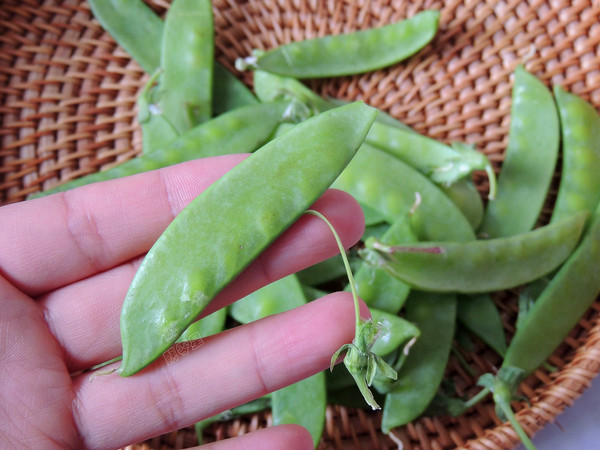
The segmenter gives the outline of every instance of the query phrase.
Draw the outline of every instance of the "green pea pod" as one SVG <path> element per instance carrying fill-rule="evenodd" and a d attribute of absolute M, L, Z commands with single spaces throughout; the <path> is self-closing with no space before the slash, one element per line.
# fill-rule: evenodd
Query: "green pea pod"
<path fill-rule="evenodd" d="M 385 216 L 378 211 L 366 205 L 360 204 L 361 208 L 363 212 L 365 220 L 365 227 L 381 224 L 386 222 Z"/>
<path fill-rule="evenodd" d="M 493 349 L 500 355 L 504 355 L 507 347 L 504 331 L 502 319 L 498 310 L 491 297 L 485 294 L 481 294 L 474 296 L 458 296 L 457 320 L 470 331 Z"/>
<path fill-rule="evenodd" d="M 415 209 L 411 216 L 411 225 L 420 240 L 448 240 L 463 241 L 475 239 L 475 235 L 469 222 L 441 190 L 424 175 L 391 155 L 368 144 L 363 144 L 353 160 L 334 183 L 333 187 L 346 191 L 355 197 L 359 202 L 379 211 L 391 223 L 404 217 L 411 209 Z"/>
<path fill-rule="evenodd" d="M 337 255 L 336 255 L 298 272 L 297 275 L 301 283 L 312 286 L 319 286 L 343 277 L 346 275 L 346 271 L 343 260 Z M 353 270 L 357 268 L 361 261 L 355 256 L 350 258 L 350 263 Z"/>
<path fill-rule="evenodd" d="M 252 322 L 271 315 L 284 312 L 300 306 L 306 303 L 306 298 L 296 275 L 289 275 L 270 284 L 238 300 L 230 306 L 230 315 L 238 322 L 244 324 Z"/>
<path fill-rule="evenodd" d="M 563 150 L 562 161 L 561 179 L 556 201 L 550 222 L 556 221 L 578 211 L 587 211 L 591 213 L 595 210 L 600 200 L 600 116 L 593 106 L 576 95 L 571 94 L 556 86 L 554 91 L 560 118 Z"/>
<path fill-rule="evenodd" d="M 157 70 L 151 77 L 143 90 L 139 95 L 137 99 L 138 119 L 142 133 L 142 150 L 143 154 L 147 155 L 153 152 L 157 149 L 163 148 L 180 136 L 167 117 L 157 111 L 158 107 L 154 98 L 156 91 L 155 83 L 162 71 Z"/>
<path fill-rule="evenodd" d="M 294 99 L 306 105 L 311 114 L 314 114 L 328 110 L 336 106 L 320 96 L 301 82 L 293 78 L 281 76 L 260 70 L 255 70 L 253 74 L 253 80 L 254 90 L 259 100 L 265 102 Z"/>
<path fill-rule="evenodd" d="M 184 332 L 176 342 L 182 342 L 202 339 L 203 338 L 218 333 L 224 329 L 227 315 L 227 308 L 222 308 L 209 315 L 191 324 Z"/>
<path fill-rule="evenodd" d="M 142 0 L 89 0 L 88 2 L 94 16 L 124 50 L 148 73 L 154 73 L 160 65 L 160 53 L 157 49 L 161 49 L 164 24 L 162 19 L 158 16 Z"/>
<path fill-rule="evenodd" d="M 413 339 L 420 337 L 420 331 L 418 327 L 409 321 L 398 316 L 375 308 L 369 308 L 372 316 L 373 322 L 379 325 L 380 331 L 375 342 L 371 348 L 372 351 L 380 356 L 385 356 L 391 353 Z"/>
<path fill-rule="evenodd" d="M 482 221 L 484 214 L 484 208 L 483 201 L 479 192 L 470 178 L 464 178 L 454 182 L 450 186 L 440 185 L 441 189 L 446 195 L 458 208 L 469 222 L 473 230 L 478 229 Z"/>
<path fill-rule="evenodd" d="M 162 75 L 160 81 L 158 102 L 161 112 L 180 134 L 211 118 L 214 53 L 214 37 L 212 6 L 211 0 L 173 0 L 166 16 L 161 51 L 161 63 Z"/>
<path fill-rule="evenodd" d="M 545 85 L 534 76 L 528 73 L 521 65 L 515 69 L 515 78 L 512 96 L 511 119 L 508 145 L 498 180 L 497 197 L 488 203 L 480 233 L 487 237 L 493 238 L 513 235 L 533 229 L 545 202 L 557 162 L 560 139 L 558 113 L 552 95 Z"/>
<path fill-rule="evenodd" d="M 553 352 L 576 324 L 600 293 L 600 277 L 597 272 L 600 265 L 600 205 L 596 210 L 581 242 L 573 253 L 562 266 L 536 300 L 512 339 L 502 366 L 521 368 L 527 376 L 540 366 Z"/>
<path fill-rule="evenodd" d="M 131 175 L 168 166 L 190 160 L 200 158 L 227 154 L 252 152 L 268 141 L 277 126 L 283 118 L 288 107 L 287 101 L 265 104 L 259 104 L 236 109 L 215 118 L 198 126 L 184 134 L 161 149 L 157 149 L 150 154 L 137 157 L 105 171 L 94 173 L 68 182 L 46 191 L 34 194 L 29 198 L 35 198 L 93 183 Z"/>
<path fill-rule="evenodd" d="M 327 402 L 325 375 L 323 371 L 312 376 L 284 388 L 273 392 L 272 397 L 272 413 L 273 425 L 290 424 L 300 424 L 310 432 L 315 448 L 318 444 L 324 428 Z"/>
<path fill-rule="evenodd" d="M 382 237 L 388 230 L 391 226 L 386 222 L 383 223 L 366 226 L 365 227 L 362 238 L 363 241 L 372 236 L 378 239 L 382 238 Z"/>
<path fill-rule="evenodd" d="M 257 104 L 258 100 L 250 90 L 228 70 L 216 61 L 213 68 L 212 114 L 216 116 L 241 107 Z"/>
<path fill-rule="evenodd" d="M 164 21 L 141 0 L 90 0 L 89 4 L 95 17 L 116 41 L 142 68 L 147 74 L 154 74 L 161 67 L 161 52 L 156 50 L 162 47 Z M 230 72 L 218 62 L 214 61 L 212 105 L 214 116 L 239 107 L 256 103 L 256 99 L 250 90 Z"/>
<path fill-rule="evenodd" d="M 355 285 L 358 295 L 364 300 L 367 305 L 392 313 L 398 313 L 402 307 L 410 291 L 410 287 L 405 283 L 392 276 L 386 271 L 367 263 L 363 263 L 354 276 Z M 405 216 L 391 225 L 381 238 L 381 241 L 391 245 L 416 242 L 417 238 L 414 233 L 410 225 L 409 218 Z"/>
<path fill-rule="evenodd" d="M 415 54 L 431 41 L 437 32 L 440 12 L 435 10 L 427 10 L 417 14 L 411 18 L 392 24 L 377 28 L 339 35 L 333 35 L 285 44 L 266 52 L 255 52 L 254 56 L 236 62 L 237 69 L 243 70 L 249 66 L 277 74 L 297 78 L 313 78 L 339 76 L 362 73 L 393 65 Z"/>
<path fill-rule="evenodd" d="M 381 110 L 379 110 L 376 118 L 376 122 L 388 126 L 400 128 L 404 130 L 416 133 L 412 128 L 389 114 L 388 114 Z M 331 106 L 341 106 L 350 102 L 344 100 L 333 98 L 329 98 L 328 101 Z"/>
<path fill-rule="evenodd" d="M 308 301 L 312 301 L 324 296 L 328 294 L 330 292 L 323 290 L 319 289 L 312 286 L 303 284 L 301 282 L 301 285 L 304 295 L 307 300 Z"/>
<path fill-rule="evenodd" d="M 461 179 L 468 177 L 476 170 L 484 170 L 488 175 L 490 186 L 489 197 L 493 199 L 495 195 L 495 175 L 490 162 L 484 154 L 476 150 L 472 146 L 457 142 L 450 146 L 414 132 L 381 123 L 376 122 L 371 129 L 365 141 L 397 157 L 426 175 L 436 183 L 448 186 Z"/>
<path fill-rule="evenodd" d="M 310 432 L 316 447 L 321 435 L 325 421 L 326 398 L 324 373 L 320 372 L 312 376 L 272 393 L 272 417 L 274 425 L 283 424 L 298 424 L 306 428 Z M 230 308 L 230 315 L 240 323 L 249 323 L 271 315 L 293 309 L 306 303 L 306 298 L 296 275 L 290 275 L 274 282 L 233 303 Z"/>
<path fill-rule="evenodd" d="M 510 237 L 464 242 L 440 242 L 416 243 L 410 246 L 387 246 L 373 239 L 367 240 L 366 249 L 361 252 L 361 256 L 370 263 L 383 268 L 401 280 L 418 289 L 440 292 L 479 293 L 508 289 L 533 281 L 555 269 L 567 259 L 576 246 L 589 214 L 582 212 L 556 223 L 544 226 L 530 232 Z"/>
<path fill-rule="evenodd" d="M 300 124 L 278 138 L 271 141 L 235 167 L 190 203 L 172 222 L 148 252 L 136 274 L 125 299 L 121 315 L 121 333 L 123 348 L 123 362 L 118 371 L 122 376 L 132 375 L 147 366 L 169 348 L 202 311 L 210 301 L 287 228 L 326 190 L 355 154 L 377 114 L 374 109 L 359 102 L 323 113 Z"/>
<path fill-rule="evenodd" d="M 285 99 L 294 99 L 305 105 L 309 114 L 325 111 L 335 106 L 341 106 L 349 102 L 336 99 L 324 99 L 299 81 L 295 79 L 281 76 L 258 70 L 254 72 L 254 87 L 259 99 L 263 101 L 271 101 Z M 491 166 L 485 156 L 473 150 L 469 150 L 464 153 L 472 156 L 468 159 L 471 163 L 470 170 L 463 171 L 463 178 L 455 181 L 451 184 L 442 183 L 441 188 L 448 197 L 454 202 L 469 221 L 473 229 L 478 228 L 483 216 L 483 203 L 481 197 L 471 181 L 465 177 L 474 170 L 480 168 L 491 170 Z M 438 164 L 440 157 L 448 159 L 450 155 L 458 162 L 458 152 L 449 147 L 430 139 L 422 137 L 424 144 L 431 144 L 431 148 L 424 152 L 426 155 L 432 153 L 436 148 L 444 150 L 423 158 L 417 156 L 409 158 L 414 167 L 421 169 L 426 174 L 430 172 L 430 164 Z M 375 122 L 386 127 L 399 128 L 405 132 L 413 133 L 419 138 L 415 131 L 398 120 L 379 109 Z M 381 147 L 385 145 L 378 145 L 378 139 L 385 139 L 385 135 L 379 136 L 371 131 L 367 136 L 366 141 L 377 147 Z M 408 145 L 405 150 L 410 154 Z M 361 205 L 372 211 L 367 205 Z M 465 157 L 461 157 L 464 165 Z M 371 219 L 367 215 L 365 219 Z M 367 221 L 366 226 L 370 225 Z"/>
<path fill-rule="evenodd" d="M 325 111 L 334 107 L 342 106 L 351 102 L 345 100 L 330 98 L 326 99 L 320 96 L 300 81 L 294 78 L 286 77 L 259 70 L 255 70 L 253 79 L 254 83 L 254 89 L 258 98 L 262 101 L 272 101 L 286 99 L 294 99 L 306 105 L 307 109 L 314 114 Z M 411 128 L 385 112 L 379 110 L 375 121 L 380 123 L 414 132 Z"/>
<path fill-rule="evenodd" d="M 398 374 L 398 380 L 393 383 L 385 398 L 381 428 L 384 433 L 389 433 L 392 428 L 407 424 L 419 416 L 426 408 L 435 395 L 442 380 L 445 368 L 450 354 L 452 339 L 454 332 L 456 313 L 456 296 L 448 294 L 437 294 L 412 291 L 406 306 L 406 319 L 412 322 L 417 326 L 421 333 L 419 338 L 413 346 Z"/>

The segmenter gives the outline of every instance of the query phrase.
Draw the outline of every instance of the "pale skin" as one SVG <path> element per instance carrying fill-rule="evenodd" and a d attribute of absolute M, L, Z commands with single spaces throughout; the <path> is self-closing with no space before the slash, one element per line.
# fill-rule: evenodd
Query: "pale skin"
<path fill-rule="evenodd" d="M 0 422 L 0 440 L 9 447 L 48 448 L 117 448 L 180 428 L 260 396 L 327 368 L 331 357 L 340 346 L 351 341 L 354 334 L 354 307 L 350 293 L 335 293 L 288 312 L 203 339 L 202 344 L 175 361 L 162 358 L 138 374 L 124 379 L 116 374 L 97 377 L 90 383 L 90 373 L 80 371 L 120 355 L 119 313 L 126 290 L 144 254 L 176 214 L 197 195 L 246 156 L 232 155 L 189 162 L 170 168 L 79 188 L 70 192 L 0 207 Z M 224 306 L 267 283 L 336 254 L 338 249 L 329 229 L 318 217 L 304 215 L 213 301 L 209 311 Z M 365 224 L 359 205 L 344 192 L 329 190 L 312 206 L 332 222 L 347 248 L 360 238 Z M 202 448 L 314 448 L 309 433 L 299 426 L 285 425 L 208 445 Z"/>

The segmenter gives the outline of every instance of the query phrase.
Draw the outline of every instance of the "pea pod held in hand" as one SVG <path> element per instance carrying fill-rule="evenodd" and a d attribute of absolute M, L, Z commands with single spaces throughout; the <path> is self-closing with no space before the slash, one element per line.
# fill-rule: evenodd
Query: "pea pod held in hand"
<path fill-rule="evenodd" d="M 288 227 L 325 191 L 350 160 L 362 142 L 377 112 L 363 103 L 354 103 L 316 116 L 300 124 L 264 146 L 230 171 L 190 203 L 173 221 L 149 251 L 136 274 L 125 299 L 121 314 L 121 333 L 123 349 L 123 362 L 118 371 L 122 376 L 129 376 L 141 370 L 160 356 L 196 318 L 211 300 Z"/>
<path fill-rule="evenodd" d="M 555 269 L 567 259 L 576 246 L 589 214 L 582 212 L 556 223 L 541 227 L 533 231 L 510 237 L 464 242 L 438 242 L 418 243 L 408 246 L 390 246 L 382 244 L 374 239 L 367 240 L 366 246 L 361 255 L 369 262 L 385 269 L 398 278 L 416 288 L 429 291 L 468 293 L 481 293 L 507 289 L 527 283 L 539 278 Z"/>
<path fill-rule="evenodd" d="M 374 70 L 395 64 L 416 53 L 431 41 L 437 32 L 440 13 L 435 10 L 425 10 L 408 19 L 378 28 L 339 35 L 333 35 L 285 44 L 266 52 L 259 52 L 254 56 L 236 61 L 236 67 L 240 70 L 251 67 L 281 75 L 297 78 L 312 78 L 338 76 L 356 74 Z"/>

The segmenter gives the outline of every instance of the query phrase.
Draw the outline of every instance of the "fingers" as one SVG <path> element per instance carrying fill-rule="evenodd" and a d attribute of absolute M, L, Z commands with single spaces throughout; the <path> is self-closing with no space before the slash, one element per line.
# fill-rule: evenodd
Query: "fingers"
<path fill-rule="evenodd" d="M 350 293 L 343 292 L 330 295 L 291 311 L 226 331 L 201 342 L 186 355 L 169 362 L 159 361 L 134 376 L 123 378 L 115 374 L 97 378 L 90 384 L 88 375 L 81 375 L 74 380 L 75 398 L 74 417 L 87 447 L 118 447 L 186 426 L 290 384 L 327 368 L 332 354 L 342 345 L 352 340 L 354 331 L 354 308 Z"/>
<path fill-rule="evenodd" d="M 219 157 L 201 159 L 158 170 L 120 179 L 85 186 L 74 190 L 0 208 L 0 267 L 4 275 L 11 283 L 31 296 L 37 295 L 105 270 L 141 254 L 147 250 L 177 214 L 195 197 L 248 155 L 228 155 Z"/>
<path fill-rule="evenodd" d="M 120 312 L 126 292 L 139 264 L 138 259 L 57 290 L 40 298 L 39 303 L 44 308 L 47 321 L 51 330 L 64 349 L 69 370 L 75 372 L 109 360 L 121 354 L 119 323 Z M 307 215 L 302 217 L 284 233 L 230 285 L 216 297 L 205 311 L 205 315 L 222 307 L 277 279 L 300 270 L 338 253 L 338 249 L 331 232 L 325 223 L 317 217 Z M 349 247 L 360 239 L 364 225 L 360 206 L 349 195 L 337 190 L 329 190 L 312 206 L 330 220 L 340 236 L 345 246 Z"/>
<path fill-rule="evenodd" d="M 315 448 L 311 437 L 307 430 L 299 425 L 281 425 L 257 430 L 238 437 L 224 440 L 204 445 L 195 449 L 208 450 L 228 450 L 251 449 L 271 450 L 290 449 L 303 450 L 301 449 L 311 450 Z"/>

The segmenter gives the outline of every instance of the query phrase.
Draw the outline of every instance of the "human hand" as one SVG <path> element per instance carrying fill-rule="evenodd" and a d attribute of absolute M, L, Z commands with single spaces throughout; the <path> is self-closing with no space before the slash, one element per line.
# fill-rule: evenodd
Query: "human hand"
<path fill-rule="evenodd" d="M 130 444 L 189 425 L 328 368 L 331 355 L 343 344 L 352 341 L 354 330 L 354 309 L 350 293 L 334 293 L 297 309 L 203 339 L 202 345 L 173 363 L 159 360 L 133 377 L 124 378 L 115 374 L 90 380 L 90 372 L 80 372 L 121 354 L 119 323 L 120 309 L 129 285 L 144 254 L 178 212 L 209 185 L 247 156 L 232 155 L 189 162 L 170 168 L 85 187 L 65 193 L 0 207 L 0 378 L 2 382 L 0 418 L 0 441 L 29 448 L 112 448 Z M 272 281 L 336 254 L 338 249 L 328 227 L 317 217 L 304 215 L 212 302 L 205 314 L 222 307 Z M 344 192 L 329 190 L 313 206 L 333 223 L 346 247 L 358 241 L 363 231 L 362 211 L 355 201 Z M 313 447 L 310 435 L 300 426 L 280 426 L 214 444 L 218 448 L 246 446 L 266 448 Z"/>

